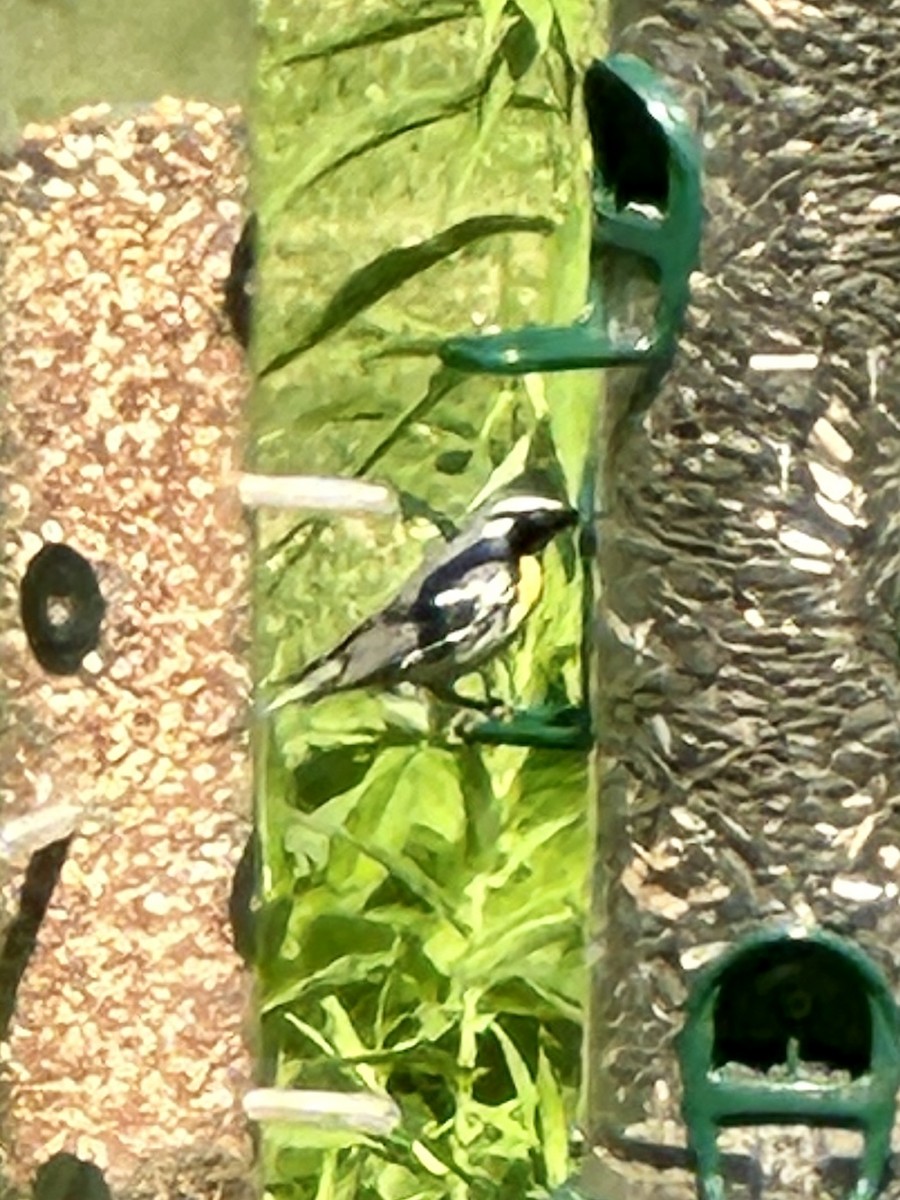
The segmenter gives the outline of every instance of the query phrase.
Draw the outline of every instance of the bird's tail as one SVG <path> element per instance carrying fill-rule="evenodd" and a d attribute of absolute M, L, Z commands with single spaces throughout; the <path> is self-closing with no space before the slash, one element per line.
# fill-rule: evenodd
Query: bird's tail
<path fill-rule="evenodd" d="M 331 691 L 336 690 L 340 685 L 344 665 L 339 658 L 327 657 L 315 661 L 301 672 L 280 681 L 278 686 L 284 688 L 273 698 L 264 698 L 261 708 L 261 715 L 268 715 L 294 703 L 312 703 Z"/>

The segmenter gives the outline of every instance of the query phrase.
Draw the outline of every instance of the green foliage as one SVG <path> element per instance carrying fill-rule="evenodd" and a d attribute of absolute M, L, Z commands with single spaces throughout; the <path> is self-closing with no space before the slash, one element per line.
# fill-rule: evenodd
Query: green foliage
<path fill-rule="evenodd" d="M 404 3 L 398 0 L 312 6 L 269 0 L 262 7 L 262 59 L 256 108 L 256 191 L 259 198 L 262 268 L 254 356 L 262 378 L 252 402 L 254 468 L 356 475 L 379 478 L 415 495 L 446 488 L 446 464 L 452 464 L 455 495 L 470 500 L 513 443 L 534 423 L 521 380 L 505 385 L 448 371 L 434 357 L 443 338 L 481 326 L 574 319 L 586 296 L 590 206 L 582 113 L 576 102 L 574 68 L 561 13 L 577 6 L 559 1 L 555 20 L 513 4 L 492 8 L 482 21 L 477 3 Z"/>
<path fill-rule="evenodd" d="M 260 969 L 264 995 L 263 1036 L 271 1056 L 273 1081 L 283 1086 L 391 1092 L 404 1114 L 400 1131 L 375 1148 L 369 1141 L 319 1152 L 339 1181 L 353 1175 L 357 1195 L 496 1196 L 559 1183 L 566 1173 L 568 1133 L 578 1081 L 578 1045 L 584 981 L 582 931 L 584 879 L 589 850 L 583 806 L 586 784 L 581 757 L 503 748 L 448 748 L 413 743 L 369 749 L 363 776 L 316 773 L 313 753 L 267 833 L 291 868 L 279 873 L 268 904 L 283 911 L 277 923 L 265 923 Z M 296 1130 L 270 1142 L 275 1179 L 300 1172 L 274 1196 L 344 1195 L 343 1191 L 320 1192 L 323 1162 L 299 1155 Z"/>
<path fill-rule="evenodd" d="M 265 1140 L 272 1197 L 366 1196 L 483 1197 L 542 1195 L 567 1175 L 568 1132 L 576 1106 L 585 969 L 583 935 L 590 844 L 586 816 L 586 762 L 580 754 L 460 744 L 448 727 L 446 709 L 411 691 L 411 695 L 351 693 L 281 711 L 271 731 L 271 764 L 263 775 L 263 836 L 271 879 L 259 927 L 264 1056 L 271 1082 L 283 1086 L 392 1093 L 404 1114 L 399 1132 L 382 1143 L 356 1137 L 325 1150 L 308 1131 L 282 1129 Z M 520 705 L 541 696 L 578 701 L 581 581 L 571 544 L 547 550 L 545 594 L 515 650 L 494 666 L 491 687 Z M 303 605 L 304 585 L 294 582 L 269 602 L 260 619 L 289 630 L 291 608 L 309 609 L 304 629 L 322 630 L 313 578 L 324 575 L 325 590 L 350 577 L 364 539 L 336 555 L 344 540 L 333 531 L 325 547 L 311 547 L 289 574 L 303 573 L 312 597 Z M 376 608 L 380 591 L 349 585 L 346 593 Z"/>
<path fill-rule="evenodd" d="M 257 676 L 279 679 L 326 650 L 393 595 L 434 543 L 490 493 L 528 472 L 575 500 L 589 472 L 597 377 L 497 379 L 463 375 L 440 365 L 434 350 L 446 336 L 482 325 L 572 320 L 587 295 L 589 186 L 573 62 L 585 52 L 589 5 L 581 0 L 354 0 L 311 6 L 288 0 L 260 0 L 262 63 L 256 115 L 256 181 L 262 241 L 250 455 L 254 469 L 379 478 L 398 496 L 400 516 L 257 517 Z M 581 754 L 464 743 L 456 711 L 411 688 L 392 693 L 351 692 L 283 710 L 257 737 L 257 815 L 265 868 L 257 937 L 264 1082 L 288 1087 L 390 1093 L 403 1119 L 387 1139 L 296 1125 L 267 1126 L 262 1144 L 268 1192 L 274 1200 L 495 1200 L 544 1196 L 565 1177 L 579 1082 L 581 1024 L 586 976 L 583 940 L 589 858 L 586 763 Z M 583 575 L 575 539 L 560 538 L 544 553 L 544 595 L 513 648 L 462 687 L 498 695 L 513 708 L 580 703 Z"/>

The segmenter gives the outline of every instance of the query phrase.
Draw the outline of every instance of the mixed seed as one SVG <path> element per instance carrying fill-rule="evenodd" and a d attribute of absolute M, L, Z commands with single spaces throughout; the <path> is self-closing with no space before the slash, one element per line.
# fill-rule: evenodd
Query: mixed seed
<path fill-rule="evenodd" d="M 242 1031 L 247 984 L 227 926 L 229 888 L 250 825 L 245 710 L 247 690 L 246 534 L 237 497 L 238 425 L 246 384 L 241 355 L 223 310 L 224 290 L 242 220 L 245 153 L 240 113 L 202 103 L 165 99 L 146 109 L 114 114 L 107 106 L 81 108 L 56 124 L 26 127 L 18 153 L 0 162 L 0 390 L 4 434 L 0 448 L 3 548 L 0 621 L 2 820 L 77 808 L 82 815 L 18 994 L 9 1039 L 1 1046 L 5 1105 L 0 1121 L 8 1178 L 20 1186 L 52 1156 L 64 1151 L 101 1168 L 117 1197 L 249 1195 L 247 1137 L 239 1100 L 251 1073 Z"/>

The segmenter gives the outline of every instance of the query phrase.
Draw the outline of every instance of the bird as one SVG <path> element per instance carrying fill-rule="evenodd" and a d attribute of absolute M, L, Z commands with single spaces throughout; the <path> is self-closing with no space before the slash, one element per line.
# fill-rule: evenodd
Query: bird
<path fill-rule="evenodd" d="M 535 494 L 512 493 L 493 500 L 474 513 L 471 524 L 444 546 L 439 554 L 411 578 L 383 610 L 365 620 L 330 651 L 278 683 L 284 688 L 264 708 L 268 714 L 295 702 L 312 703 L 328 694 L 374 686 L 390 689 L 403 681 L 425 686 L 437 698 L 470 708 L 495 708 L 497 701 L 480 701 L 459 695 L 454 686 L 458 679 L 476 669 L 512 639 L 539 600 L 544 575 L 538 555 L 560 531 L 577 524 L 577 512 L 558 499 Z"/>

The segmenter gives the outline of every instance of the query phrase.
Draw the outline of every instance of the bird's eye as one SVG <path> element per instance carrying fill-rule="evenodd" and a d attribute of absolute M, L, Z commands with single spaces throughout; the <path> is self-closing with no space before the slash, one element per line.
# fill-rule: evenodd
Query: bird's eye
<path fill-rule="evenodd" d="M 20 585 L 20 611 L 23 627 L 33 654 L 45 671 L 58 675 L 74 674 L 78 671 L 85 656 L 98 645 L 105 605 L 93 566 L 77 551 L 63 543 L 47 543 L 29 562 Z"/>

